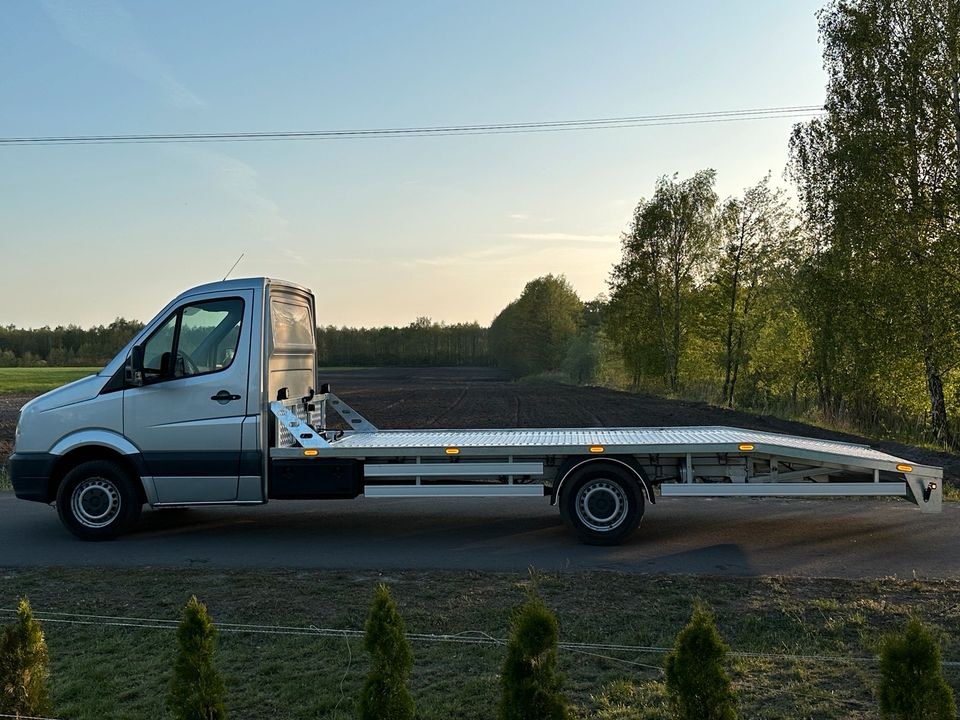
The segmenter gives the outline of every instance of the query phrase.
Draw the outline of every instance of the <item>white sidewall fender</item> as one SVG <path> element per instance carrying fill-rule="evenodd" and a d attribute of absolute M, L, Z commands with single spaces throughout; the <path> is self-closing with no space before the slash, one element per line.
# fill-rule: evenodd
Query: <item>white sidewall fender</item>
<path fill-rule="evenodd" d="M 640 489 L 646 500 L 652 504 L 656 502 L 652 488 L 645 477 L 643 472 L 632 464 L 614 456 L 592 456 L 580 458 L 569 467 L 563 469 L 563 474 L 556 483 L 551 499 L 551 505 L 556 505 L 559 500 L 562 487 L 567 478 L 584 465 L 600 463 L 604 463 L 622 466 L 637 479 Z"/>
<path fill-rule="evenodd" d="M 93 429 L 74 432 L 62 438 L 51 448 L 50 453 L 57 456 L 62 456 L 78 448 L 96 446 L 108 448 L 124 455 L 135 455 L 140 453 L 139 449 L 123 436 L 111 430 Z"/>

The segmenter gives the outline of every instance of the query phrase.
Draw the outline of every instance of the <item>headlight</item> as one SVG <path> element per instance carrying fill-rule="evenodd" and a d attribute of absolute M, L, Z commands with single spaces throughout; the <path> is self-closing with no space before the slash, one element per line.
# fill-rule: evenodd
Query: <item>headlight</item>
<path fill-rule="evenodd" d="M 14 442 L 14 452 L 19 443 L 21 435 L 21 428 L 20 423 L 22 412 L 22 410 L 18 411 L 15 429 Z"/>

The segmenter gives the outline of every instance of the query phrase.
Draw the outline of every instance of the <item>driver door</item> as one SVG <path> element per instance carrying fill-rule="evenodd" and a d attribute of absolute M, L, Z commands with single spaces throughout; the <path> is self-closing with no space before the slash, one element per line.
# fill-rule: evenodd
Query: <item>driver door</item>
<path fill-rule="evenodd" d="M 148 472 L 153 477 L 159 503 L 231 502 L 237 500 L 241 449 L 241 427 L 246 414 L 246 395 L 253 299 L 253 291 L 239 291 L 229 296 L 188 301 L 175 310 L 142 344 L 144 355 L 143 386 L 124 389 L 124 433 L 140 450 Z"/>

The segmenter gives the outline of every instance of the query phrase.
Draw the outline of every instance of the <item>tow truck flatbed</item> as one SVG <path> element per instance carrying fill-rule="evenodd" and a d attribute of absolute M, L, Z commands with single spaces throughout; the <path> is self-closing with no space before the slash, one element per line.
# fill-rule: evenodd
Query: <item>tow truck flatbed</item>
<path fill-rule="evenodd" d="M 647 504 L 669 496 L 899 496 L 926 512 L 938 512 L 942 501 L 942 469 L 917 464 L 864 445 L 727 427 L 617 427 L 520 429 L 381 430 L 317 381 L 316 300 L 308 288 L 266 277 L 215 282 L 185 291 L 168 304 L 101 372 L 31 400 L 20 412 L 10 476 L 18 498 L 55 504 L 63 524 L 76 536 L 93 540 L 112 538 L 134 524 L 144 503 L 154 507 L 227 504 L 262 504 L 274 499 L 384 497 L 509 496 L 549 497 L 568 526 L 586 543 L 619 543 L 639 525 Z"/>

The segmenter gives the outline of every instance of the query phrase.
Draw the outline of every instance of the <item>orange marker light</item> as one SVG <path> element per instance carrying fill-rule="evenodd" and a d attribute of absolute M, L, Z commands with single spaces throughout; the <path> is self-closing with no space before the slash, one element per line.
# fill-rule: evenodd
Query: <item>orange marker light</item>
<path fill-rule="evenodd" d="M 743 443 L 738 446 L 740 451 L 748 452 L 749 451 L 753 451 L 754 449 L 754 445 L 752 444 L 747 443 Z"/>
<path fill-rule="evenodd" d="M 306 456 L 317 456 L 320 452 L 316 449 L 305 449 L 302 453 Z"/>
<path fill-rule="evenodd" d="M 898 464 L 896 467 L 897 470 L 906 473 L 912 472 L 913 469 L 911 465 L 905 464 Z"/>
<path fill-rule="evenodd" d="M 458 455 L 460 452 L 459 448 L 453 447 L 449 447 L 445 449 L 445 453 L 448 455 Z"/>
<path fill-rule="evenodd" d="M 596 446 L 591 446 L 589 449 L 590 452 L 595 454 L 602 453 L 604 452 L 604 448 L 603 446 L 595 445 Z"/>

